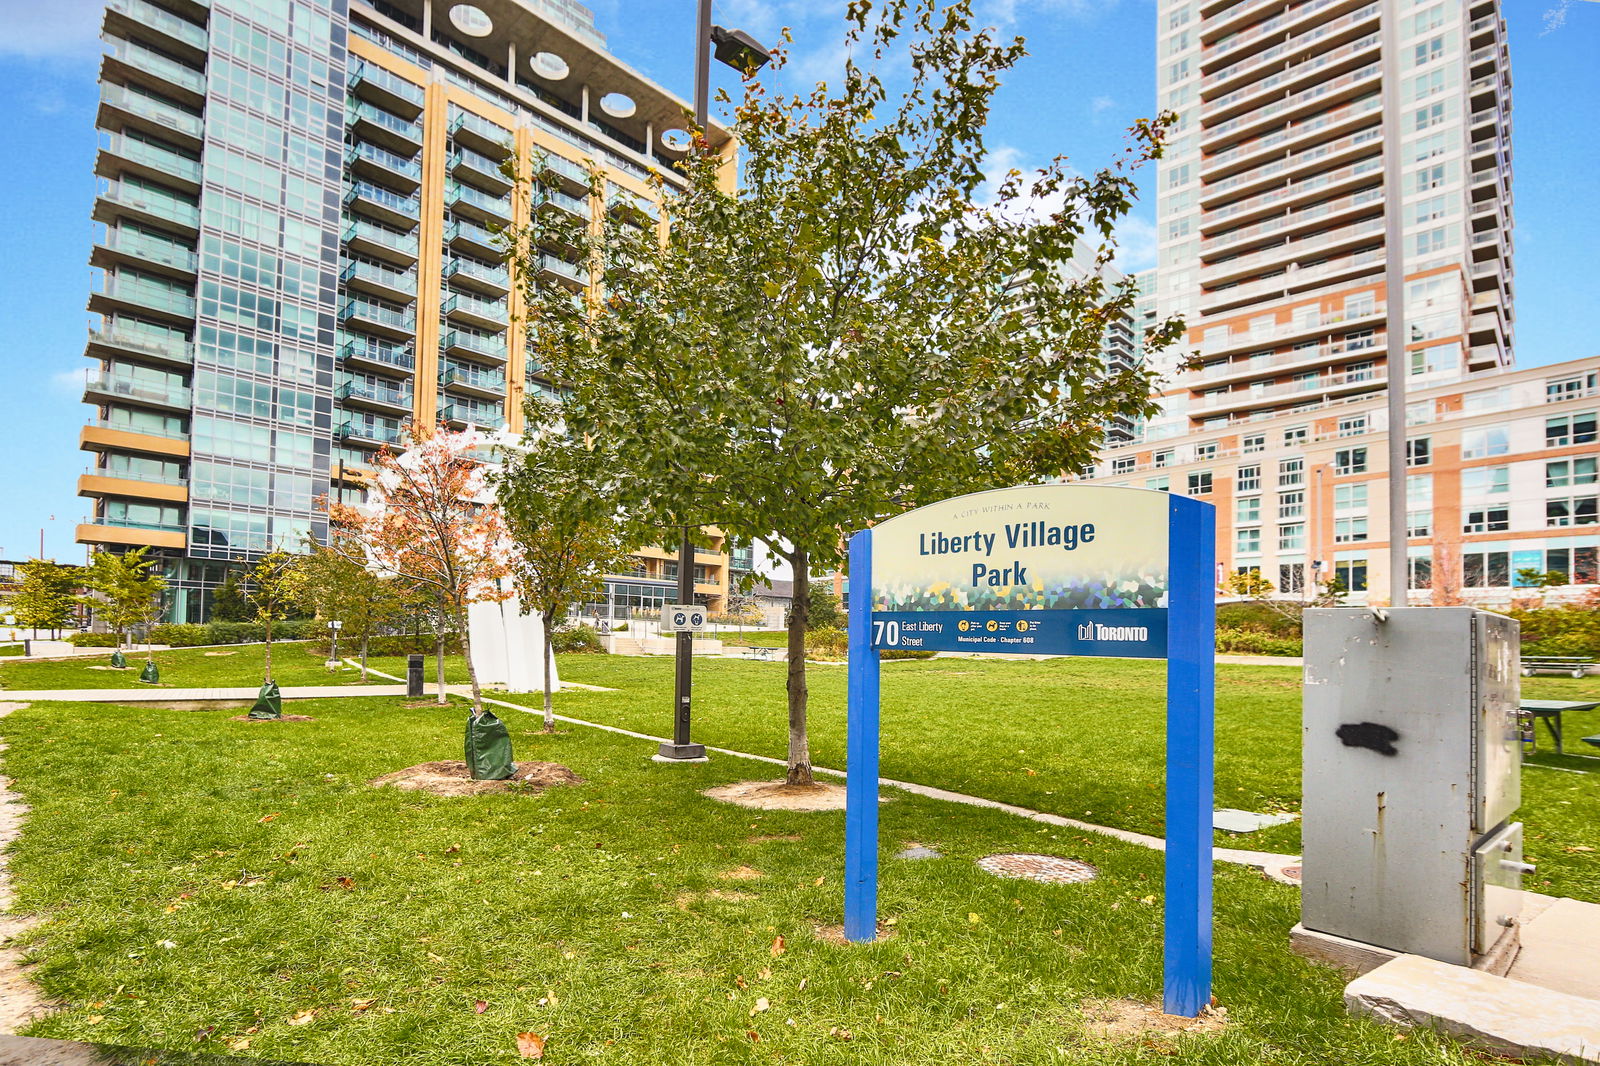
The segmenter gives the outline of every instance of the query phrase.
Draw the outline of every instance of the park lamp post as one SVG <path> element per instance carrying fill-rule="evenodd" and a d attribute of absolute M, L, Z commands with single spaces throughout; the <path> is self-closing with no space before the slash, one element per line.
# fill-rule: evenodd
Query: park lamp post
<path fill-rule="evenodd" d="M 696 57 L 694 102 L 696 123 L 704 135 L 709 123 L 709 70 L 713 44 L 716 59 L 747 77 L 769 61 L 769 52 L 746 32 L 712 25 L 712 0 L 699 0 L 696 33 Z M 675 633 L 674 739 L 660 744 L 657 759 L 671 761 L 699 760 L 705 758 L 705 748 L 690 741 L 692 677 L 693 633 L 685 631 Z M 681 527 L 678 557 L 678 604 L 694 604 L 694 549 L 691 526 L 685 525 Z"/>

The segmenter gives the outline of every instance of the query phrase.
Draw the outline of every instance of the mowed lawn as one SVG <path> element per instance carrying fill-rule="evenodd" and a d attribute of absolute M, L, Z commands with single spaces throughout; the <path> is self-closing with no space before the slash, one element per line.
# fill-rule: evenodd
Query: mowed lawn
<path fill-rule="evenodd" d="M 1228 1024 L 1208 1034 L 1112 1035 L 1095 1026 L 1107 1000 L 1157 1001 L 1160 987 L 1161 855 L 1138 847 L 896 792 L 883 807 L 882 913 L 895 935 L 873 946 L 838 946 L 818 933 L 841 918 L 843 813 L 755 812 L 710 801 L 700 790 L 750 776 L 750 762 L 723 757 L 704 765 L 659 766 L 635 739 L 572 726 L 553 738 L 535 734 L 535 719 L 510 715 L 518 757 L 567 763 L 586 783 L 547 792 L 447 799 L 369 787 L 370 778 L 414 763 L 460 755 L 463 708 L 407 707 L 401 698 L 349 698 L 296 704 L 314 723 L 231 722 L 231 712 L 38 703 L 3 718 L 6 770 L 33 809 L 10 856 L 20 910 L 43 918 L 23 939 L 37 982 L 63 1009 L 30 1027 L 32 1034 L 307 1062 L 428 1066 L 517 1061 L 516 1033 L 545 1037 L 547 1063 L 1133 1063 L 1160 1060 L 1200 1064 L 1333 1063 L 1465 1066 L 1481 1058 L 1430 1032 L 1405 1035 L 1344 1013 L 1341 976 L 1292 956 L 1286 945 L 1298 894 L 1240 866 L 1216 869 L 1216 992 Z M 1055 886 L 993 878 L 972 863 L 986 853 L 1048 852 L 1091 862 L 1101 873 L 1091 885 Z M 1046 694 L 995 679 L 994 703 L 966 705 L 968 725 L 998 724 L 1013 700 L 1019 715 L 1058 715 Z M 704 665 L 708 719 L 743 679 L 754 703 L 770 676 L 733 663 Z M 655 663 L 564 662 L 573 676 L 638 684 L 639 700 L 659 689 Z M 564 694 L 563 709 L 597 715 L 609 694 Z M 820 748 L 829 754 L 827 681 L 819 670 Z M 944 855 L 911 862 L 891 855 L 914 840 Z M 888 686 L 904 705 L 910 674 Z M 1079 780 L 1116 776 L 1085 763 Z M 903 706 L 894 717 L 902 735 L 915 709 Z"/>

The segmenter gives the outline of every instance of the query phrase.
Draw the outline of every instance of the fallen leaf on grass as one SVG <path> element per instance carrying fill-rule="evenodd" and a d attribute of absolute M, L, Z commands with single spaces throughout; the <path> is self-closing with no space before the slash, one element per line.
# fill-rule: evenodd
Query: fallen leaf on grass
<path fill-rule="evenodd" d="M 782 935 L 778 935 L 772 943 L 770 953 L 774 958 L 786 952 L 786 944 L 785 939 Z"/>
<path fill-rule="evenodd" d="M 753 1042 L 759 1042 L 760 1038 L 759 1034 L 753 1030 L 747 1030 L 746 1036 Z"/>
<path fill-rule="evenodd" d="M 353 999 L 351 1008 L 353 1012 L 363 1012 L 369 1009 L 375 1004 L 376 1000 L 371 998 L 367 999 Z"/>
<path fill-rule="evenodd" d="M 967 919 L 970 924 L 979 924 L 982 920 L 980 915 L 975 912 L 969 912 Z"/>
<path fill-rule="evenodd" d="M 519 1057 L 531 1059 L 542 1059 L 546 1043 L 545 1038 L 538 1034 L 530 1032 L 517 1033 L 516 1040 Z"/>
<path fill-rule="evenodd" d="M 1574 845 L 1566 848 L 1566 852 L 1593 852 L 1596 848 L 1585 845 Z"/>
<path fill-rule="evenodd" d="M 755 1014 L 767 1011 L 770 1007 L 770 1001 L 765 997 L 759 997 L 754 1006 L 749 1013 L 752 1018 Z"/>
<path fill-rule="evenodd" d="M 250 1047 L 251 1042 L 248 1038 L 236 1037 L 224 1038 L 223 1044 L 231 1051 L 241 1051 L 246 1050 Z"/>
<path fill-rule="evenodd" d="M 346 890 L 353 890 L 355 887 L 354 879 L 348 876 L 342 876 L 335 879 L 338 886 Z"/>
<path fill-rule="evenodd" d="M 803 977 L 799 983 L 797 991 L 804 991 L 808 983 L 809 979 L 808 977 Z"/>
<path fill-rule="evenodd" d="M 474 1007 L 475 1013 L 480 1015 L 484 1013 L 488 1006 L 487 1001 L 479 999 L 475 1002 Z"/>
<path fill-rule="evenodd" d="M 445 854 L 451 854 L 461 852 L 461 845 L 457 844 L 452 844 L 445 849 Z"/>
<path fill-rule="evenodd" d="M 93 1025 L 97 1025 L 105 1020 L 103 1015 L 91 1015 L 86 1020 L 87 1024 Z"/>
<path fill-rule="evenodd" d="M 291 1026 L 302 1026 L 308 1024 L 314 1020 L 316 1016 L 316 1010 L 306 1010 L 298 1013 L 288 1020 L 287 1024 Z"/>
<path fill-rule="evenodd" d="M 275 812 L 258 819 L 258 824 L 271 822 L 279 816 L 281 812 Z"/>

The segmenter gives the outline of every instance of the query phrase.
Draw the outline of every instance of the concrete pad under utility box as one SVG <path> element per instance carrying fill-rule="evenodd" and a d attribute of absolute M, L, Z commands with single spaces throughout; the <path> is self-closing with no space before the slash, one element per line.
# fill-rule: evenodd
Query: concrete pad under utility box
<path fill-rule="evenodd" d="M 1550 1056 L 1571 1063 L 1600 1063 L 1600 1002 L 1414 955 L 1403 955 L 1350 982 L 1343 997 L 1348 1010 L 1355 1014 L 1406 1027 L 1430 1027 L 1490 1049 L 1519 1057 Z"/>

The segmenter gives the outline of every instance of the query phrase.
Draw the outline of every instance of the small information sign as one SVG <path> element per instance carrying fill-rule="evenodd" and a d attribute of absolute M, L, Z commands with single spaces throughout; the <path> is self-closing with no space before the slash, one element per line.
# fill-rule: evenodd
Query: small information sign
<path fill-rule="evenodd" d="M 706 624 L 706 608 L 700 605 L 667 605 L 662 608 L 662 632 L 702 632 Z"/>

